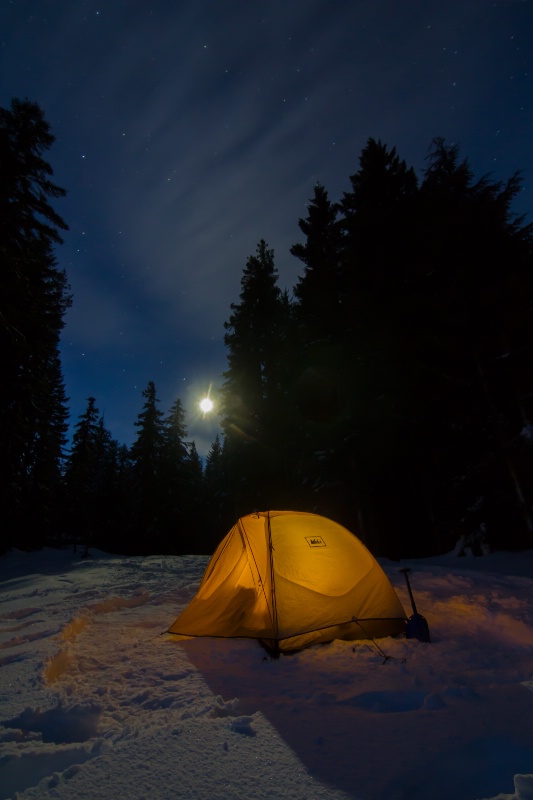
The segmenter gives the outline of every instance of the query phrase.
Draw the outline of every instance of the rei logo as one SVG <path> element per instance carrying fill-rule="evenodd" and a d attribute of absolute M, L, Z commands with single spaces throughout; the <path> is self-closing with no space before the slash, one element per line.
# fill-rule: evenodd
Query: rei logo
<path fill-rule="evenodd" d="M 305 537 L 305 538 L 307 542 L 310 547 L 325 547 L 326 545 L 322 537 L 318 536 L 314 536 L 312 537 Z"/>

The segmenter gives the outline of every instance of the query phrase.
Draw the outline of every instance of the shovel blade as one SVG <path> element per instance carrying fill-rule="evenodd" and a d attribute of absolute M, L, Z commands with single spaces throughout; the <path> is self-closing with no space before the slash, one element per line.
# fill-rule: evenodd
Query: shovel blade
<path fill-rule="evenodd" d="M 406 638 L 410 639 L 414 638 L 422 642 L 431 642 L 428 624 L 425 618 L 421 614 L 415 613 L 408 619 L 406 629 Z"/>

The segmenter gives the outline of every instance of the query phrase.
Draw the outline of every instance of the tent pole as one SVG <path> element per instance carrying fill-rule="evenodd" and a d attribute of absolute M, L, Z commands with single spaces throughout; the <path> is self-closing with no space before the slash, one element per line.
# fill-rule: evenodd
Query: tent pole
<path fill-rule="evenodd" d="M 280 654 L 279 646 L 278 631 L 279 633 L 277 610 L 275 587 L 273 557 L 273 550 L 270 519 L 270 511 L 267 511 L 267 518 L 268 542 L 271 589 L 272 616 L 274 627 L 274 639 L 272 651 L 273 653 L 273 658 L 278 658 Z"/>

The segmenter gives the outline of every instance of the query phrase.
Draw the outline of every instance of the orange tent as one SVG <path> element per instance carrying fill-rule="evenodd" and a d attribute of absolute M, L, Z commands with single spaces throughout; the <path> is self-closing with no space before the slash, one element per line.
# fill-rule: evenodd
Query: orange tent
<path fill-rule="evenodd" d="M 219 545 L 209 563 L 196 595 L 167 632 L 183 636 L 240 637 L 258 638 L 273 652 L 295 650 L 312 643 L 343 639 L 363 639 L 398 634 L 405 630 L 405 612 L 389 580 L 376 560 L 358 538 L 340 525 L 324 517 L 304 512 L 270 511 L 251 514 L 240 518 Z"/>

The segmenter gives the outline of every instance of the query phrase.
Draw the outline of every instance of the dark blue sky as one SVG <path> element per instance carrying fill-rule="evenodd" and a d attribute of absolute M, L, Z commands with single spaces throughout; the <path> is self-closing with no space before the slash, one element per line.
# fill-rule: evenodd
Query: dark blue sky
<path fill-rule="evenodd" d="M 348 176 L 356 172 L 360 153 L 370 135 L 394 147 L 420 175 L 431 140 L 437 135 L 459 144 L 475 172 L 503 179 L 522 169 L 525 183 L 515 211 L 533 212 L 533 2 L 524 0 L 115 0 L 2 0 L 0 7 L 0 105 L 7 107 L 14 96 L 39 102 L 57 140 L 48 155 L 56 182 L 68 190 L 67 198 L 54 204 L 71 229 L 57 252 L 59 265 L 66 269 L 74 297 L 63 337 L 63 369 L 74 423 L 92 394 L 114 437 L 129 444 L 135 436 L 134 422 L 142 406 L 141 391 L 153 379 L 165 413 L 177 396 L 186 405 L 188 432 L 204 455 L 215 436 L 216 424 L 197 413 L 196 402 L 212 383 L 214 392 L 226 365 L 223 336 L 231 302 L 238 302 L 242 269 L 262 237 L 274 251 L 282 288 L 292 289 L 302 269 L 288 248 L 302 237 L 297 224 L 318 180 L 336 201 L 349 187 Z"/>

